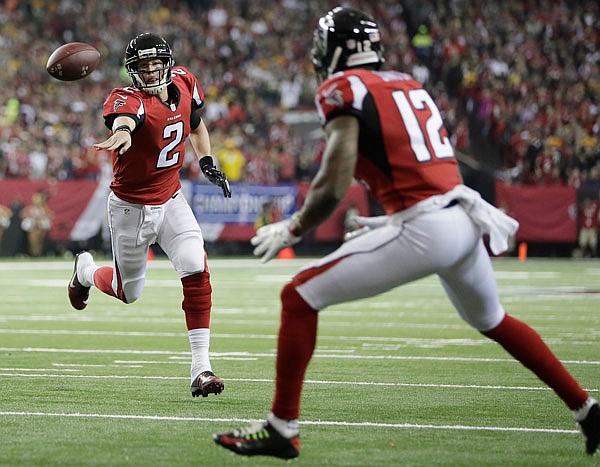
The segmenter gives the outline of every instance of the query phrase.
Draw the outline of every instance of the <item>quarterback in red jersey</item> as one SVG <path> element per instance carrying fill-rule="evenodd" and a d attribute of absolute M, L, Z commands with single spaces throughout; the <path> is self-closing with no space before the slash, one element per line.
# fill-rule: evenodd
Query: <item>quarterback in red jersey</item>
<path fill-rule="evenodd" d="M 172 87 L 166 90 L 172 89 L 173 97 L 168 97 L 166 102 L 147 92 L 134 87 L 113 89 L 104 105 L 104 117 L 110 121 L 119 116 L 130 116 L 136 123 L 135 141 L 127 151 L 127 157 L 114 151 L 113 156 L 114 177 L 110 189 L 119 197 L 129 202 L 141 204 L 163 204 L 180 188 L 179 171 L 182 167 L 185 151 L 185 140 L 190 135 L 192 120 L 204 102 L 204 97 L 196 79 L 188 70 L 180 66 L 174 66 L 172 70 Z M 195 121 L 195 128 L 202 129 L 201 137 L 206 130 L 200 126 L 202 122 Z"/>
<path fill-rule="evenodd" d="M 585 437 L 587 453 L 594 454 L 600 441 L 600 410 L 597 404 L 570 374 L 533 329 L 507 314 L 500 303 L 492 265 L 482 239 L 484 232 L 490 235 L 490 247 L 495 254 L 506 250 L 508 236 L 516 231 L 518 224 L 461 183 L 456 161 L 438 109 L 430 96 L 418 83 L 405 74 L 379 70 L 383 60 L 379 28 L 372 17 L 356 9 L 337 7 L 319 20 L 311 53 L 314 68 L 323 81 L 317 92 L 316 104 L 327 138 L 321 166 L 312 183 L 303 205 L 291 218 L 262 227 L 251 241 L 263 262 L 272 259 L 280 249 L 294 244 L 332 213 L 346 193 L 353 177 L 363 179 L 387 214 L 378 218 L 358 218 L 370 230 L 347 241 L 334 252 L 305 266 L 281 291 L 282 308 L 277 350 L 275 394 L 270 413 L 265 422 L 213 436 L 216 443 L 240 455 L 264 455 L 286 458 L 298 457 L 300 451 L 299 428 L 300 402 L 304 376 L 316 344 L 318 313 L 327 306 L 372 296 L 425 276 L 436 274 L 461 318 L 484 335 L 498 342 L 514 357 L 552 388 L 571 410 Z"/>
<path fill-rule="evenodd" d="M 83 251 L 77 255 L 73 274 L 68 287 L 69 298 L 73 307 L 80 310 L 87 306 L 91 286 L 128 304 L 138 300 L 144 287 L 149 247 L 157 242 L 170 259 L 182 282 L 184 299 L 182 305 L 185 316 L 192 355 L 191 374 L 191 392 L 194 397 L 222 393 L 224 382 L 213 373 L 209 359 L 211 298 L 212 291 L 202 232 L 189 205 L 180 191 L 179 171 L 183 164 L 186 141 L 188 137 L 206 178 L 221 188 L 225 197 L 232 197 L 227 176 L 214 167 L 208 131 L 198 112 L 204 104 L 204 96 L 196 77 L 184 67 L 175 67 L 170 47 L 164 39 L 152 33 L 143 33 L 130 40 L 125 52 L 125 66 L 132 80 L 132 86 L 112 90 L 104 105 L 104 120 L 111 133 L 109 138 L 94 145 L 95 149 L 112 151 L 113 175 L 108 204 L 108 214 L 114 267 L 97 267 L 90 252 Z"/>

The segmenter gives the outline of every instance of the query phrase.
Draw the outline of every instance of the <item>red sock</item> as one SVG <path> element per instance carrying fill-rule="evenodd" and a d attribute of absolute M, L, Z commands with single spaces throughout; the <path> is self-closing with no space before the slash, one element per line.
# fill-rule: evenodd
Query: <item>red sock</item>
<path fill-rule="evenodd" d="M 206 271 L 181 278 L 184 298 L 182 304 L 188 330 L 203 328 L 209 328 L 212 303 L 211 297 L 212 291 L 209 272 Z"/>
<path fill-rule="evenodd" d="M 103 266 L 96 270 L 94 274 L 93 280 L 96 287 L 100 290 L 106 294 L 111 296 L 116 297 L 124 301 L 123 296 L 122 287 L 119 281 L 119 288 L 118 295 L 113 291 L 112 284 L 113 272 L 113 268 L 108 266 Z"/>
<path fill-rule="evenodd" d="M 534 373 L 540 379 L 556 392 L 556 393 L 572 411 L 581 407 L 588 398 L 588 394 L 580 387 L 578 383 L 564 367 L 547 346 L 539 335 L 528 325 L 510 316 L 506 315 L 501 323 L 493 329 L 481 333 L 496 341 L 506 349 L 511 355 Z"/>
<path fill-rule="evenodd" d="M 276 384 L 275 395 L 272 407 L 273 414 L 280 418 L 290 420 L 299 418 L 301 393 L 306 370 L 313 353 L 316 342 L 318 315 L 317 311 L 311 308 L 297 292 L 293 283 L 288 283 L 283 289 L 281 295 L 282 304 L 281 323 L 279 332 L 276 365 Z"/>

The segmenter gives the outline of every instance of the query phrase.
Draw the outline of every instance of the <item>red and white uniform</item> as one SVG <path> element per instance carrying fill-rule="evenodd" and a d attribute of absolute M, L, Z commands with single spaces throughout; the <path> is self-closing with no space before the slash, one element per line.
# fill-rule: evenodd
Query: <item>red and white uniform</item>
<path fill-rule="evenodd" d="M 580 228 L 578 238 L 578 243 L 581 249 L 590 248 L 594 256 L 596 253 L 598 241 L 598 235 L 600 224 L 600 205 L 597 201 L 593 201 L 584 201 L 583 205 L 580 209 Z"/>
<path fill-rule="evenodd" d="M 117 115 L 129 115 L 138 123 L 132 134 L 132 145 L 124 154 L 118 155 L 117 151 L 113 151 L 113 177 L 108 203 L 108 215 L 114 259 L 114 266 L 111 285 L 113 294 L 129 304 L 141 296 L 145 281 L 148 252 L 150 245 L 157 242 L 169 257 L 181 279 L 206 270 L 205 253 L 202 233 L 191 208 L 180 191 L 179 171 L 184 161 L 186 140 L 191 130 L 192 113 L 203 106 L 204 96 L 195 76 L 183 67 L 174 67 L 172 71 L 172 83 L 169 88 L 172 104 L 165 103 L 155 96 L 132 87 L 113 89 L 104 104 L 104 116 L 109 128 Z"/>
<path fill-rule="evenodd" d="M 129 202 L 143 204 L 163 204 L 180 188 L 179 171 L 182 167 L 185 153 L 185 142 L 190 132 L 190 119 L 192 112 L 204 105 L 204 95 L 194 75 L 183 67 L 179 66 L 172 69 L 173 83 L 179 91 L 179 103 L 170 105 L 163 102 L 155 96 L 132 87 L 113 89 L 104 104 L 104 118 L 111 122 L 110 118 L 125 114 L 132 117 L 139 122 L 132 136 L 132 147 L 120 157 L 117 152 L 113 152 L 113 179 L 110 189 L 120 198 Z"/>
<path fill-rule="evenodd" d="M 488 253 L 482 241 L 483 225 L 492 226 L 491 231 L 497 233 L 499 225 L 506 227 L 499 237 L 505 237 L 506 230 L 516 229 L 516 223 L 506 217 L 498 224 L 499 211 L 482 200 L 477 193 L 462 185 L 453 151 L 439 111 L 433 100 L 420 84 L 408 75 L 396 72 L 382 72 L 357 69 L 335 74 L 321 85 L 317 92 L 316 103 L 322 125 L 339 115 L 354 115 L 360 120 L 359 153 L 355 177 L 368 185 L 372 195 L 385 209 L 387 216 L 380 227 L 345 243 L 333 253 L 308 265 L 294 277 L 292 284 L 303 299 L 315 310 L 337 303 L 373 296 L 430 274 L 438 275 L 450 299 L 463 319 L 479 330 L 493 329 L 504 318 L 504 312 L 498 298 L 496 283 Z M 479 213 L 479 219 L 474 221 L 474 211 Z M 463 204 L 476 207 L 467 211 Z"/>
<path fill-rule="evenodd" d="M 598 231 L 600 224 L 600 203 L 593 201 L 585 203 L 581 210 L 581 228 L 593 230 Z"/>
<path fill-rule="evenodd" d="M 419 83 L 406 74 L 395 72 L 374 72 L 366 70 L 350 70 L 333 76 L 321 85 L 317 93 L 316 104 L 322 124 L 341 114 L 356 115 L 360 121 L 359 157 L 354 178 L 366 181 L 373 196 L 389 214 L 403 210 L 433 195 L 445 193 L 461 182 L 454 153 L 440 114 L 432 99 Z"/>

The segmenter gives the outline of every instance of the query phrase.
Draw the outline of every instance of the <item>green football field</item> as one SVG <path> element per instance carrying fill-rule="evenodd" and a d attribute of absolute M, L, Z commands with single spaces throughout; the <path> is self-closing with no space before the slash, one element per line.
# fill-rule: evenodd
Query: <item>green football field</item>
<path fill-rule="evenodd" d="M 181 285 L 169 262 L 158 259 L 151 262 L 142 299 L 128 306 L 93 290 L 89 307 L 78 313 L 67 302 L 66 287 L 73 267 L 69 261 L 2 261 L 0 265 L 0 466 L 107 466 L 286 465 L 280 459 L 238 457 L 214 444 L 210 435 L 263 419 L 270 408 L 273 386 L 276 337 L 279 321 L 279 289 L 307 259 L 277 260 L 262 266 L 257 259 L 211 259 L 213 298 L 211 357 L 214 371 L 226 381 L 222 395 L 193 399 L 189 392 L 189 345 L 181 306 Z M 300 458 L 289 463 L 310 466 L 596 466 L 600 460 L 585 455 L 583 440 L 568 410 L 552 392 L 498 346 L 461 322 L 434 276 L 373 298 L 332 307 L 321 312 L 317 350 L 309 368 L 303 396 Z M 600 261 L 495 259 L 494 265 L 504 306 L 508 312 L 532 325 L 593 397 L 600 398 Z"/>

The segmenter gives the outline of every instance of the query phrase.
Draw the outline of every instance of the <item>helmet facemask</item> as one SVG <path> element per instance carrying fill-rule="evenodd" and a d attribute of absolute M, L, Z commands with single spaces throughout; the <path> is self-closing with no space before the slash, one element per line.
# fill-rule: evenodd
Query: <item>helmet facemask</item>
<path fill-rule="evenodd" d="M 328 27 L 326 24 L 327 17 L 322 17 L 319 22 L 319 27 L 314 31 L 313 40 L 313 44 L 310 53 L 312 63 L 319 80 L 325 80 L 331 74 L 328 69 L 327 60 L 327 35 Z"/>
<path fill-rule="evenodd" d="M 170 48 L 164 39 L 153 34 L 147 33 L 138 36 L 131 41 L 126 50 L 126 56 L 125 67 L 131 79 L 134 86 L 150 94 L 158 95 L 165 90 L 172 81 L 172 70 L 174 63 Z M 162 63 L 162 67 L 150 66 L 145 66 L 147 61 L 153 61 L 159 59 Z M 158 73 L 158 80 L 148 81 L 150 73 Z M 142 69 L 140 70 L 140 64 L 142 64 Z"/>
<path fill-rule="evenodd" d="M 161 59 L 162 64 L 162 68 L 152 68 L 147 71 L 141 71 L 137 68 L 143 60 L 141 60 L 135 65 L 136 69 L 127 69 L 128 73 L 131 78 L 133 83 L 137 88 L 154 95 L 159 95 L 172 81 L 172 77 L 171 72 L 173 64 L 170 62 Z M 149 77 L 150 73 L 159 73 L 158 81 L 150 82 L 144 77 Z"/>

